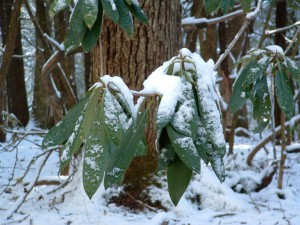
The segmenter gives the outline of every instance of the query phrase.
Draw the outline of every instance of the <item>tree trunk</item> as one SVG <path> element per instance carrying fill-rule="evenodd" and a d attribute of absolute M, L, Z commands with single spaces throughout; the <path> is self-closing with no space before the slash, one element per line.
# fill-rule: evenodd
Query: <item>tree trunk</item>
<path fill-rule="evenodd" d="M 277 0 L 276 3 L 276 28 L 280 28 L 286 26 L 287 24 L 287 1 L 285 0 Z M 284 36 L 285 34 L 285 32 L 280 32 L 275 34 L 275 44 L 281 46 L 284 50 L 286 47 L 286 41 Z M 281 111 L 276 98 L 275 100 L 275 127 L 279 126 L 281 122 Z"/>
<path fill-rule="evenodd" d="M 149 18 L 149 22 L 146 26 L 134 20 L 134 35 L 132 41 L 127 34 L 123 32 L 119 26 L 106 19 L 105 20 L 102 29 L 102 45 L 95 48 L 91 53 L 92 73 L 91 81 L 95 82 L 98 77 L 107 74 L 121 76 L 130 89 L 141 90 L 143 81 L 147 78 L 147 76 L 165 61 L 178 54 L 180 46 L 181 34 L 179 1 L 168 0 L 164 1 L 156 0 L 143 0 L 139 3 Z M 125 177 L 125 190 L 128 194 L 118 199 L 117 203 L 133 208 L 140 208 L 140 205 L 132 199 L 143 199 L 142 192 L 149 183 L 149 177 L 156 172 L 157 153 L 155 149 L 155 143 L 154 115 L 150 119 L 150 123 L 147 130 L 151 130 L 147 134 L 148 152 L 147 156 L 136 158 L 131 165 Z"/>
<path fill-rule="evenodd" d="M 60 104 L 55 92 L 53 88 L 53 81 L 50 74 L 42 75 L 42 67 L 46 61 L 45 52 L 41 51 L 39 47 L 44 47 L 41 38 L 37 33 L 36 38 L 36 56 L 35 77 L 34 90 L 33 109 L 33 113 L 36 123 L 42 128 L 50 128 L 57 122 L 61 119 L 62 115 Z M 36 0 L 36 18 L 41 27 L 43 32 L 50 34 L 47 21 L 46 16 L 46 10 L 43 2 L 39 0 Z"/>
<path fill-rule="evenodd" d="M 7 85 L 6 80 L 11 67 L 12 60 L 12 56 L 15 51 L 15 47 L 18 34 L 18 29 L 12 29 L 15 25 L 19 23 L 19 19 L 22 1 L 13 1 L 11 2 L 1 1 L 0 4 L 1 11 L 0 20 L 1 29 L 2 33 L 3 43 L 6 43 L 5 49 L 0 66 L 0 125 L 3 125 L 2 116 L 2 111 L 7 110 L 7 95 L 6 91 Z M 4 132 L 0 128 L 0 141 L 5 141 L 5 136 Z M 7 43 L 5 39 L 9 40 Z"/>

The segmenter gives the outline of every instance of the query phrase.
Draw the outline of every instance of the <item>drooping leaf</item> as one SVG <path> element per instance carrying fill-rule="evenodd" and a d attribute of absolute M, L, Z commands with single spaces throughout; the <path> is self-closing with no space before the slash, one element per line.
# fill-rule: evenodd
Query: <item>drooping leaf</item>
<path fill-rule="evenodd" d="M 243 11 L 245 12 L 249 12 L 251 8 L 252 0 L 239 0 L 242 6 Z"/>
<path fill-rule="evenodd" d="M 223 157 L 219 155 L 216 151 L 212 151 L 212 153 L 210 155 L 210 162 L 213 170 L 216 175 L 220 181 L 220 182 L 224 182 L 225 178 L 225 169 L 223 159 Z"/>
<path fill-rule="evenodd" d="M 178 156 L 175 156 L 175 158 L 173 162 L 169 165 L 167 173 L 168 185 L 168 189 L 170 197 L 174 205 L 177 206 L 183 194 L 187 188 L 189 184 L 190 180 L 192 176 L 192 170 L 189 169 L 181 160 Z"/>
<path fill-rule="evenodd" d="M 43 148 L 58 145 L 66 141 L 71 135 L 72 134 L 78 119 L 83 112 L 84 109 L 89 98 L 89 96 L 88 95 L 83 98 L 71 109 L 68 112 L 61 122 L 60 122 L 50 130 L 44 138 L 42 144 Z"/>
<path fill-rule="evenodd" d="M 111 139 L 115 144 L 115 145 L 119 145 L 120 139 L 124 131 L 124 127 L 127 125 L 128 119 L 126 114 L 121 106 L 117 100 L 116 100 L 114 95 L 107 89 L 106 88 L 104 99 L 104 121 L 106 125 L 107 129 L 107 131 Z"/>
<path fill-rule="evenodd" d="M 117 23 L 119 20 L 119 13 L 116 6 L 115 1 L 116 0 L 101 0 L 102 5 L 105 13 L 113 22 Z"/>
<path fill-rule="evenodd" d="M 82 8 L 84 0 L 78 0 L 77 4 L 76 4 L 70 20 L 70 28 L 71 28 L 69 32 L 66 36 L 64 42 L 65 49 L 66 53 L 68 53 L 78 47 L 83 39 L 86 32 L 87 28 L 83 19 L 82 10 Z"/>
<path fill-rule="evenodd" d="M 83 129 L 82 125 L 83 119 L 84 116 L 82 114 L 78 119 L 77 121 L 73 132 L 66 143 L 64 145 L 61 151 L 62 151 L 62 154 L 60 158 L 60 172 L 64 170 L 64 169 L 70 162 L 74 153 L 76 153 L 79 149 L 84 140 Z"/>
<path fill-rule="evenodd" d="M 235 0 L 221 0 L 221 2 L 220 7 L 223 13 L 225 14 L 229 11 L 233 9 L 235 2 Z"/>
<path fill-rule="evenodd" d="M 91 94 L 85 110 L 83 122 L 83 132 L 86 139 L 89 135 L 90 127 L 96 116 L 99 112 L 97 110 L 97 106 L 99 103 L 103 94 L 103 90 L 102 87 L 98 86 L 100 87 L 95 88 Z"/>
<path fill-rule="evenodd" d="M 194 141 L 196 148 L 202 160 L 207 164 L 209 163 L 209 152 L 210 154 L 213 150 L 213 147 L 211 143 L 209 143 L 209 141 L 207 137 L 207 133 L 205 129 L 201 120 L 200 118 L 198 121 L 198 126 L 197 135 Z"/>
<path fill-rule="evenodd" d="M 266 126 L 268 125 L 269 121 L 271 118 L 271 105 L 270 96 L 268 91 L 268 87 L 267 80 L 266 76 L 261 77 L 263 78 L 257 80 L 253 88 L 254 90 L 253 108 L 253 117 L 257 122 L 257 126 L 254 130 L 255 133 L 263 131 Z"/>
<path fill-rule="evenodd" d="M 248 86 L 246 89 L 243 85 L 245 79 L 249 76 L 251 68 L 252 63 L 250 62 L 243 68 L 242 69 L 239 76 L 236 79 L 233 85 L 233 92 L 230 99 L 230 106 L 229 104 L 230 110 L 233 114 L 234 113 L 238 110 L 245 104 L 247 100 L 250 96 L 252 88 L 251 86 Z"/>
<path fill-rule="evenodd" d="M 243 81 L 242 85 L 244 88 L 245 89 L 250 85 L 254 83 L 262 74 L 261 68 L 256 59 L 253 60 L 253 61 L 249 63 L 249 67 L 250 67 L 249 71 Z"/>
<path fill-rule="evenodd" d="M 186 166 L 197 173 L 200 173 L 201 167 L 199 154 L 195 146 L 192 138 L 190 137 L 185 136 L 177 132 L 171 125 L 167 125 L 166 127 L 169 138 L 170 138 L 171 144 L 176 153 Z"/>
<path fill-rule="evenodd" d="M 110 147 L 108 137 L 106 131 L 103 117 L 104 113 L 104 101 L 103 97 L 101 103 L 98 103 L 96 107 L 96 113 L 93 121 L 90 127 L 89 135 L 86 139 L 82 178 L 83 176 L 83 183 L 84 189 L 90 199 L 93 198 L 92 197 L 98 189 L 103 179 L 107 164 L 110 153 Z"/>
<path fill-rule="evenodd" d="M 300 88 L 300 70 L 296 63 L 288 57 L 286 57 L 286 61 L 289 73 L 291 74 L 293 78 L 297 83 Z"/>
<path fill-rule="evenodd" d="M 289 119 L 293 116 L 294 112 L 294 105 L 293 92 L 288 79 L 285 71 L 281 65 L 280 69 L 276 71 L 275 82 L 275 90 L 278 103 L 279 106 L 284 113 L 287 118 Z"/>
<path fill-rule="evenodd" d="M 87 29 L 87 30 L 84 37 L 82 41 L 82 47 L 84 51 L 84 52 L 88 53 L 87 52 L 91 51 L 96 44 L 99 38 L 101 30 L 102 22 L 102 16 L 103 12 L 101 4 L 99 4 L 100 6 L 99 5 L 98 17 L 91 30 Z"/>
<path fill-rule="evenodd" d="M 132 4 L 131 5 L 127 5 L 127 7 L 134 17 L 140 22 L 144 24 L 147 24 L 148 23 L 148 19 L 147 17 L 139 5 L 138 2 L 132 2 Z"/>
<path fill-rule="evenodd" d="M 118 22 L 120 26 L 123 30 L 124 31 L 131 37 L 133 36 L 133 22 L 132 17 L 128 9 L 127 8 L 125 3 L 124 0 L 115 0 L 115 3 L 119 14 L 119 18 Z"/>
<path fill-rule="evenodd" d="M 213 12 L 218 10 L 220 6 L 221 2 L 221 0 L 205 0 L 205 9 L 208 15 L 209 14 Z"/>
<path fill-rule="evenodd" d="M 104 185 L 106 189 L 115 185 L 120 185 L 124 178 L 125 173 L 132 161 L 135 154 L 137 148 L 143 135 L 145 126 L 146 126 L 148 115 L 148 110 L 146 110 L 137 116 L 136 121 L 133 121 L 132 123 L 122 136 L 120 142 L 119 146 L 114 152 L 110 158 L 107 168 L 104 181 Z"/>
<path fill-rule="evenodd" d="M 141 139 L 135 152 L 135 157 L 144 156 L 147 154 L 147 145 L 146 138 L 145 134 L 144 134 Z"/>
<path fill-rule="evenodd" d="M 84 0 L 82 4 L 82 14 L 84 21 L 86 25 L 89 29 L 93 29 L 92 28 L 97 19 L 98 17 L 99 19 L 98 10 L 98 0 Z M 101 16 L 102 18 L 102 15 Z"/>
<path fill-rule="evenodd" d="M 169 138 L 168 135 L 166 128 L 164 128 L 161 132 L 161 134 L 158 139 L 158 148 L 159 153 L 158 158 L 158 171 L 160 171 L 168 167 L 171 161 L 174 161 L 175 153 Z"/>
<path fill-rule="evenodd" d="M 70 5 L 71 1 L 72 0 L 53 0 L 50 6 L 49 12 L 49 16 L 52 17 L 53 17 L 61 11 L 68 7 Z"/>

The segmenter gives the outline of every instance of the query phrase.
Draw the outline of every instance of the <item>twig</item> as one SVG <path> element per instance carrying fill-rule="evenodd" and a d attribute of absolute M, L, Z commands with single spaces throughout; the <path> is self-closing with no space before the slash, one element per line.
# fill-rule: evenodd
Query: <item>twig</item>
<path fill-rule="evenodd" d="M 286 47 L 284 54 L 285 52 L 285 55 L 289 52 L 293 45 L 297 40 L 298 36 L 300 33 L 300 27 L 299 27 L 293 37 L 293 38 L 289 44 L 287 48 Z"/>
<path fill-rule="evenodd" d="M 251 152 L 248 156 L 246 161 L 249 166 L 253 165 L 252 164 L 252 161 L 257 152 L 264 146 L 273 139 L 273 133 L 271 133 L 256 145 L 256 146 Z M 300 115 L 299 115 L 292 117 L 291 121 L 285 122 L 285 127 L 289 127 L 292 122 L 295 124 L 299 123 L 300 121 Z M 279 135 L 281 132 L 281 126 L 279 126 L 275 128 L 275 136 Z"/>
<path fill-rule="evenodd" d="M 244 11 L 242 10 L 237 10 L 237 11 L 230 13 L 226 15 L 215 18 L 209 18 L 211 19 L 203 18 L 198 18 L 190 17 L 183 19 L 182 20 L 182 26 L 185 31 L 188 31 L 200 29 L 200 28 L 205 27 L 223 22 L 229 20 L 230 20 L 236 17 L 244 14 Z"/>
<path fill-rule="evenodd" d="M 300 25 L 300 21 L 299 21 L 295 22 L 295 23 L 288 26 L 272 30 L 267 30 L 265 31 L 266 35 L 271 35 L 276 33 L 285 31 L 290 29 L 296 26 L 299 26 Z"/>
<path fill-rule="evenodd" d="M 154 208 L 148 205 L 143 203 L 142 201 L 138 200 L 131 195 L 130 193 L 126 192 L 124 193 L 126 194 L 134 201 L 143 207 L 144 207 L 150 210 L 151 211 L 156 212 L 158 211 Z"/>
<path fill-rule="evenodd" d="M 292 225 L 291 224 L 290 220 L 286 217 L 285 213 L 280 200 L 279 199 L 279 203 L 281 211 L 283 215 L 283 218 L 287 221 L 288 225 Z"/>
<path fill-rule="evenodd" d="M 45 131 L 24 131 L 12 130 L 6 128 L 2 128 L 5 132 L 10 133 L 25 135 L 25 136 L 30 135 L 45 135 L 49 132 Z"/>
<path fill-rule="evenodd" d="M 46 37 L 47 42 L 53 46 L 59 51 L 64 51 L 64 45 L 62 42 L 61 44 L 59 43 L 48 35 L 49 34 L 44 33 L 43 36 L 45 39 Z"/>
<path fill-rule="evenodd" d="M 254 21 L 257 16 L 260 9 L 261 8 L 262 0 L 259 0 L 257 5 L 254 11 L 247 14 L 244 22 L 238 33 L 237 33 L 235 37 L 229 45 L 225 51 L 219 58 L 215 65 L 214 70 L 216 71 L 217 69 L 225 58 L 226 58 L 229 53 L 235 45 L 238 40 L 244 32 L 248 26 L 252 21 Z"/>
<path fill-rule="evenodd" d="M 42 159 L 39 166 L 38 165 L 36 173 L 34 176 L 31 182 L 26 189 L 21 195 L 10 210 L 7 212 L 6 217 L 8 219 L 10 219 L 15 212 L 17 212 L 17 211 L 24 202 L 29 194 L 31 192 L 35 185 L 45 164 L 50 155 L 51 155 L 52 151 L 49 151 Z"/>

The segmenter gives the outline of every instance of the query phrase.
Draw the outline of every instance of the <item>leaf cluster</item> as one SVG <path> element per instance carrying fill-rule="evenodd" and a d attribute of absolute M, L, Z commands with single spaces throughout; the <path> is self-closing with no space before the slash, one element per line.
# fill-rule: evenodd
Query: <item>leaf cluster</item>
<path fill-rule="evenodd" d="M 136 0 L 78 0 L 74 7 L 74 8 L 70 17 L 70 29 L 64 40 L 65 51 L 67 53 L 77 48 L 80 44 L 85 52 L 88 52 L 95 46 L 100 35 L 103 16 L 103 13 L 114 22 L 120 25 L 120 26 L 131 38 L 133 35 L 133 23 L 132 16 L 135 16 L 141 23 L 148 23 L 148 18 L 144 13 Z M 53 17 L 58 13 L 69 6 L 71 4 L 71 0 L 53 0 L 50 6 L 49 14 Z"/>
<path fill-rule="evenodd" d="M 247 99 L 251 100 L 253 107 L 253 117 L 257 122 L 258 126 L 254 130 L 254 132 L 261 132 L 268 124 L 271 118 L 271 105 L 272 87 L 274 84 L 275 90 L 275 95 L 280 108 L 288 119 L 292 117 L 295 111 L 292 83 L 293 79 L 300 86 L 300 71 L 295 62 L 285 55 L 279 46 L 269 46 L 263 49 L 253 49 L 248 52 L 246 56 L 243 57 L 237 62 L 236 66 L 241 66 L 238 77 L 233 86 L 233 92 L 230 101 L 230 110 L 234 113 L 246 103 Z M 273 84 L 270 83 L 274 80 Z"/>
<path fill-rule="evenodd" d="M 85 97 L 74 106 L 60 122 L 48 132 L 43 141 L 43 148 L 55 145 L 63 144 L 60 161 L 60 171 L 62 171 L 71 160 L 73 155 L 79 152 L 83 144 L 83 184 L 87 195 L 91 198 L 99 187 L 103 179 L 105 188 L 111 187 L 117 185 L 121 185 L 124 178 L 125 172 L 129 166 L 134 156 L 146 154 L 146 147 L 143 141 L 144 129 L 147 121 L 148 109 L 136 116 L 129 107 L 131 103 L 124 97 L 125 93 L 114 93 L 106 86 L 100 83 L 96 83 L 88 92 Z"/>
<path fill-rule="evenodd" d="M 181 77 L 182 94 L 181 98 L 179 98 L 173 115 L 167 116 L 157 115 L 156 125 L 157 133 L 157 147 L 159 151 L 159 155 L 158 164 L 159 170 L 167 169 L 168 188 L 171 199 L 176 206 L 189 184 L 193 171 L 200 174 L 201 166 L 201 158 L 206 164 L 210 163 L 215 173 L 221 182 L 225 179 L 223 159 L 225 152 L 225 143 L 223 136 L 220 113 L 215 91 L 204 84 L 204 79 L 209 79 L 202 76 L 210 76 L 204 73 L 205 69 L 197 66 L 201 58 L 193 57 L 188 54 L 186 55 L 182 50 L 178 57 L 174 58 L 167 69 L 166 74 L 170 76 L 177 76 Z M 221 135 L 221 142 L 217 138 Z"/>

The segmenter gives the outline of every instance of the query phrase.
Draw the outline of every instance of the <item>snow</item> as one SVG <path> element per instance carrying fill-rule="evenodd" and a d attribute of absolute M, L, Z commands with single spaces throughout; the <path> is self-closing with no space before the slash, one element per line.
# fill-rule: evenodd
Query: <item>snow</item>
<path fill-rule="evenodd" d="M 176 103 L 177 105 L 178 100 L 182 94 L 182 90 L 181 77 L 175 76 L 165 75 L 165 71 L 169 64 L 171 60 L 169 62 L 164 64 L 157 69 L 143 82 L 144 89 L 139 93 L 144 94 L 155 94 L 161 96 L 161 100 L 157 112 L 157 123 L 166 123 L 162 121 L 169 121 L 173 115 L 175 111 Z M 165 88 L 167 84 L 168 88 Z"/>
<path fill-rule="evenodd" d="M 300 186 L 300 158 L 295 154 L 287 155 L 287 165 L 294 165 L 285 169 L 284 180 L 284 190 L 277 190 L 277 174 L 269 186 L 257 193 L 253 192 L 246 194 L 237 193 L 230 188 L 234 180 L 238 180 L 242 177 L 247 177 L 258 181 L 259 173 L 245 165 L 245 157 L 249 151 L 257 142 L 250 139 L 235 137 L 234 156 L 226 157 L 226 163 L 227 173 L 232 177 L 221 184 L 212 172 L 211 168 L 203 164 L 201 175 L 194 176 L 186 192 L 177 207 L 173 206 L 168 195 L 166 177 L 158 177 L 157 182 L 161 183 L 161 189 L 152 184 L 148 191 L 153 202 L 159 200 L 167 210 L 136 212 L 120 207 L 108 202 L 109 197 L 122 193 L 122 188 L 105 190 L 102 185 L 90 201 L 86 195 L 81 184 L 80 168 L 70 184 L 64 188 L 47 195 L 57 186 L 36 186 L 18 211 L 9 221 L 4 217 L 14 205 L 24 189 L 22 182 L 3 193 L 4 188 L 11 174 L 16 152 L 12 151 L 0 151 L 0 202 L 0 224 L 41 224 L 45 225 L 60 224 L 70 224 L 75 225 L 90 224 L 94 225 L 99 224 L 138 225 L 142 224 L 159 225 L 163 223 L 176 224 L 189 224 L 193 225 L 206 224 L 237 224 L 300 224 L 299 206 Z M 32 157 L 41 153 L 41 149 L 30 141 L 41 142 L 41 137 L 34 135 L 23 141 L 19 146 L 19 158 L 12 183 L 15 183 L 16 179 L 22 175 Z M 41 173 L 41 178 L 57 177 L 59 157 L 55 151 L 50 157 Z M 255 159 L 256 164 L 260 163 L 273 156 L 266 156 L 263 151 Z M 31 180 L 39 166 L 34 164 L 26 180 Z M 5 147 L 9 143 L 5 143 L 1 148 Z M 271 144 L 266 147 L 271 150 Z M 285 198 L 280 200 L 279 195 Z"/>
<path fill-rule="evenodd" d="M 283 56 L 285 55 L 283 50 L 282 47 L 281 47 L 277 45 L 271 45 L 267 46 L 264 48 L 276 54 L 277 53 L 278 53 Z"/>

